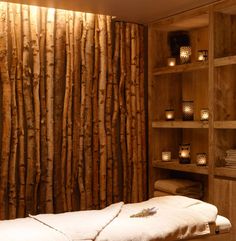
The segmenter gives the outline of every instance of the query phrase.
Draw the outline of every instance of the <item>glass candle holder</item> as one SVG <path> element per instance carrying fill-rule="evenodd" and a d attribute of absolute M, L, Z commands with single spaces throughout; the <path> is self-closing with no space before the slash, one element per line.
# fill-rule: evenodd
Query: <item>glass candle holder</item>
<path fill-rule="evenodd" d="M 185 121 L 189 121 L 194 119 L 193 101 L 184 101 L 182 102 L 182 106 L 183 120 Z"/>
<path fill-rule="evenodd" d="M 183 144 L 179 145 L 179 162 L 182 164 L 189 164 L 191 162 L 190 155 L 190 144 Z"/>
<path fill-rule="evenodd" d="M 174 110 L 172 109 L 167 109 L 169 110 L 165 110 L 165 116 L 167 121 L 175 120 L 174 119 Z"/>
<path fill-rule="evenodd" d="M 176 64 L 176 58 L 168 58 L 167 62 L 168 66 L 175 66 Z"/>
<path fill-rule="evenodd" d="M 171 161 L 171 152 L 169 151 L 164 151 L 166 152 L 162 152 L 162 161 Z"/>
<path fill-rule="evenodd" d="M 207 109 L 201 109 L 200 114 L 201 117 L 201 121 L 208 121 L 209 117 L 209 110 Z"/>
<path fill-rule="evenodd" d="M 204 61 L 208 60 L 208 50 L 199 50 L 198 53 L 198 61 L 201 61 L 199 62 Z"/>
<path fill-rule="evenodd" d="M 199 166 L 203 166 L 207 165 L 207 154 L 205 153 L 197 153 L 196 156 L 196 164 Z"/>
<path fill-rule="evenodd" d="M 180 60 L 182 64 L 190 63 L 191 49 L 191 47 L 189 46 L 184 46 L 180 47 Z"/>

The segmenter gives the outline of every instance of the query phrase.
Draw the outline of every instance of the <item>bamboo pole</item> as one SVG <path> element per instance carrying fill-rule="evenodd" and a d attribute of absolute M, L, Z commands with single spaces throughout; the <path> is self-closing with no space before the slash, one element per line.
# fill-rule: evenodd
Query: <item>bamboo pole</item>
<path fill-rule="evenodd" d="M 120 47 L 120 23 L 116 22 L 115 25 L 115 47 L 113 61 L 113 99 L 114 97 L 113 104 L 112 125 L 112 147 L 113 167 L 113 201 L 116 202 L 119 200 L 119 186 L 118 167 L 118 154 L 117 133 L 117 125 L 119 113 L 119 101 L 118 97 L 119 93 L 118 88 L 118 69 L 119 65 Z"/>
<path fill-rule="evenodd" d="M 41 8 L 40 25 L 41 25 L 40 36 L 40 90 L 40 109 L 41 117 L 40 126 L 40 130 L 41 150 L 40 148 L 41 154 L 41 173 L 40 194 L 40 208 L 39 212 L 44 213 L 46 212 L 46 200 L 45 195 L 46 191 L 47 173 L 47 155 L 48 151 L 47 142 L 47 138 L 46 117 L 46 76 L 46 68 L 45 64 L 46 60 L 45 54 L 46 36 L 46 19 L 47 9 L 45 8 Z"/>
<path fill-rule="evenodd" d="M 11 129 L 12 129 L 11 152 L 10 156 L 9 173 L 9 219 L 17 218 L 16 217 L 16 210 L 17 204 L 16 195 L 16 160 L 17 156 L 18 134 L 18 118 L 17 114 L 16 91 L 16 81 L 17 59 L 17 52 L 16 41 L 15 28 L 14 24 L 15 22 L 13 4 L 9 4 L 8 6 L 9 12 L 9 24 L 11 31 L 10 31 L 12 47 L 11 57 L 11 66 L 10 77 L 11 87 L 12 97 L 11 101 L 12 117 L 12 125 Z"/>
<path fill-rule="evenodd" d="M 0 2 L 0 30 L 1 34 L 0 43 L 0 69 L 2 89 L 2 141 L 1 139 L 2 145 L 1 158 L 0 181 L 0 219 L 5 219 L 7 216 L 7 209 L 6 211 L 8 180 L 8 171 L 10 151 L 11 131 L 11 85 L 9 77 L 8 64 L 8 59 L 7 55 L 8 51 L 7 30 L 7 3 Z"/>
<path fill-rule="evenodd" d="M 132 183 L 133 176 L 132 167 L 132 156 L 133 158 L 132 150 L 133 146 L 132 139 L 131 124 L 132 120 L 131 109 L 131 61 L 130 63 L 131 57 L 131 27 L 130 29 L 131 24 L 130 23 L 126 23 L 125 32 L 125 43 L 126 49 L 125 47 L 126 61 L 126 83 L 125 87 L 126 103 L 127 116 L 126 121 L 126 128 L 127 148 L 127 174 L 129 178 L 127 181 L 127 194 L 128 192 L 127 201 L 131 203 Z"/>
<path fill-rule="evenodd" d="M 25 216 L 25 170 L 26 169 L 25 164 L 25 145 L 24 122 L 24 113 L 23 90 L 22 67 L 22 38 L 21 34 L 22 30 L 21 17 L 21 6 L 22 5 L 18 4 L 14 6 L 16 6 L 15 19 L 15 28 L 17 52 L 17 81 L 16 85 L 17 91 L 17 99 L 18 113 L 19 133 L 18 160 L 19 183 L 18 202 L 17 217 L 21 218 Z"/>
<path fill-rule="evenodd" d="M 92 88 L 93 66 L 93 58 L 94 36 L 94 14 L 91 14 L 87 13 L 86 16 L 87 33 L 87 37 L 85 47 L 85 60 L 87 68 L 86 69 L 86 74 L 85 79 L 86 77 L 85 88 L 85 121 L 84 125 L 85 131 L 84 145 L 85 151 L 84 149 L 85 159 L 85 181 L 86 195 L 86 199 L 87 209 L 92 209 L 92 146 L 91 148 L 92 140 L 92 107 L 91 98 Z"/>
<path fill-rule="evenodd" d="M 73 173 L 72 178 L 73 176 L 72 183 L 73 192 L 72 199 L 72 203 L 74 210 L 78 210 L 80 206 L 79 201 L 78 190 L 77 179 L 78 175 L 79 153 L 79 141 L 80 119 L 80 85 L 81 83 L 80 74 L 81 54 L 80 56 L 81 48 L 81 37 L 83 24 L 82 13 L 76 12 L 75 11 L 74 33 L 74 87 L 73 92 L 74 90 L 73 97 L 73 151 L 73 167 L 72 171 Z"/>
<path fill-rule="evenodd" d="M 39 88 L 40 64 L 39 45 L 39 40 L 38 11 L 38 7 L 30 6 L 30 19 L 31 41 L 31 46 L 33 53 L 33 90 L 34 108 L 35 130 L 35 159 L 36 175 L 35 180 L 34 201 L 34 210 L 37 210 L 38 203 L 37 202 L 38 192 L 38 188 L 40 180 L 41 173 L 40 162 L 40 109 Z"/>
<path fill-rule="evenodd" d="M 106 62 L 107 64 L 106 33 L 106 17 L 102 15 L 99 15 L 98 18 L 99 35 L 100 57 L 100 63 L 99 86 L 99 96 L 98 94 L 99 106 L 98 114 L 99 122 L 99 130 L 100 152 L 100 207 L 102 208 L 106 206 L 106 192 L 107 188 L 106 183 L 107 175 L 106 171 L 107 167 L 107 152 L 106 145 L 107 145 L 105 125 L 105 113 L 106 91 L 106 87 L 107 81 L 106 77 L 107 73 L 107 67 Z"/>
<path fill-rule="evenodd" d="M 83 14 L 83 20 L 84 24 L 83 29 L 81 43 L 81 90 L 81 95 L 80 116 L 80 125 L 81 127 L 79 131 L 80 131 L 79 140 L 79 154 L 78 175 L 78 182 L 80 193 L 80 209 L 82 210 L 86 209 L 86 196 L 84 180 L 84 161 L 83 163 L 84 155 L 84 128 L 85 104 L 85 94 L 86 74 L 87 69 L 86 71 L 85 49 L 85 45 L 87 38 L 87 34 L 88 28 L 86 23 L 85 25 L 85 14 Z"/>
<path fill-rule="evenodd" d="M 113 167 L 112 146 L 112 92 L 113 82 L 112 61 L 112 44 L 111 23 L 111 17 L 107 15 L 106 19 L 107 31 L 107 60 L 108 76 L 107 87 L 106 106 L 105 121 L 106 127 L 107 147 L 107 203 L 108 205 L 112 203 L 113 193 Z"/>
<path fill-rule="evenodd" d="M 146 198 L 147 188 L 147 173 L 146 150 L 146 129 L 145 110 L 145 95 L 144 91 L 145 87 L 144 72 L 144 28 L 143 26 L 139 26 L 140 36 L 140 94 L 140 105 L 141 121 L 141 125 L 142 151 L 142 167 L 143 193 L 143 200 L 147 199 Z"/>
<path fill-rule="evenodd" d="M 120 116 L 120 140 L 121 152 L 123 168 L 123 183 L 122 187 L 123 193 L 123 199 L 126 203 L 127 201 L 127 159 L 126 154 L 127 156 L 126 143 L 126 133 L 125 128 L 126 130 L 125 123 L 125 119 L 126 111 L 124 97 L 126 69 L 125 56 L 125 39 L 124 34 L 125 36 L 124 29 L 124 24 L 122 21 L 120 24 L 120 45 L 121 43 L 120 50 L 120 73 L 119 92 L 119 96 Z"/>
<path fill-rule="evenodd" d="M 34 198 L 35 176 L 35 166 L 34 162 L 35 158 L 35 127 L 34 118 L 33 101 L 31 97 L 32 95 L 32 84 L 30 76 L 31 71 L 30 67 L 29 50 L 30 43 L 29 20 L 29 7 L 26 5 L 22 5 L 23 30 L 23 83 L 24 105 L 25 113 L 26 117 L 27 135 L 27 162 L 26 185 L 26 212 L 35 214 L 34 205 Z"/>
<path fill-rule="evenodd" d="M 66 36 L 65 31 L 65 10 L 56 10 L 55 23 L 55 65 L 54 88 L 54 146 L 57 148 L 54 148 L 54 180 L 58 180 L 54 182 L 54 188 L 55 212 L 61 212 L 65 211 L 63 201 L 63 184 L 64 186 L 62 175 L 62 171 L 64 174 L 64 170 L 61 169 L 61 157 L 62 135 L 62 126 L 63 106 L 65 83 L 65 73 L 66 75 L 65 66 L 66 57 L 65 52 L 66 43 L 65 36 Z"/>
<path fill-rule="evenodd" d="M 53 169 L 54 149 L 53 126 L 53 101 L 54 97 L 53 95 L 54 63 L 54 27 L 55 9 L 48 9 L 47 16 L 47 20 L 46 29 L 47 27 L 46 36 L 46 104 L 47 114 L 46 112 L 47 140 L 48 151 L 47 160 L 47 171 L 46 194 L 45 192 L 46 198 L 46 212 L 53 212 Z"/>
<path fill-rule="evenodd" d="M 137 110 L 136 103 L 136 93 L 135 89 L 136 81 L 136 64 L 137 66 L 136 60 L 137 56 L 136 55 L 136 41 L 135 26 L 133 23 L 131 26 L 131 115 L 132 119 L 131 124 L 131 131 L 132 137 L 131 137 L 133 144 L 133 148 L 132 153 L 133 153 L 132 157 L 133 161 L 133 171 L 132 192 L 132 202 L 137 202 L 138 200 L 138 171 L 137 169 L 138 161 L 137 152 L 138 154 L 137 143 L 137 139 L 136 128 L 137 124 L 136 119 L 136 114 Z"/>
<path fill-rule="evenodd" d="M 140 99 L 140 51 L 140 41 L 139 30 L 138 25 L 135 25 L 136 39 L 136 83 L 135 87 L 136 97 L 136 119 L 137 127 L 136 125 L 137 143 L 137 150 L 138 148 L 137 155 L 137 163 L 138 185 L 138 201 L 142 201 L 143 189 L 143 185 L 142 180 L 143 182 L 143 177 L 142 172 L 143 174 L 142 165 L 142 133 L 141 126 Z"/>
<path fill-rule="evenodd" d="M 93 118 L 93 193 L 93 208 L 98 210 L 99 206 L 99 146 L 98 125 L 98 88 L 99 68 L 99 41 L 98 37 L 99 33 L 98 24 L 98 19 L 96 15 L 95 22 L 95 47 L 94 68 L 93 82 L 92 99 L 92 103 L 93 112 L 92 110 Z"/>

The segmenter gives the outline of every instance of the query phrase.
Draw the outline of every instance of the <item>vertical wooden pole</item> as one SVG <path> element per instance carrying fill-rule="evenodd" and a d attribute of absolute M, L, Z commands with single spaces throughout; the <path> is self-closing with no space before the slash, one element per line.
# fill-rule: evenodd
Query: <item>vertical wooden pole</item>
<path fill-rule="evenodd" d="M 136 103 L 136 93 L 135 89 L 136 81 L 136 57 L 137 59 L 136 52 L 136 41 L 135 26 L 133 23 L 131 26 L 131 114 L 132 118 L 131 125 L 131 130 L 133 146 L 133 151 L 132 149 L 133 157 L 133 171 L 132 192 L 132 202 L 137 202 L 138 200 L 138 173 L 137 169 L 138 161 L 137 152 L 138 154 L 137 146 L 137 142 L 136 125 L 137 127 L 136 118 L 136 110 L 137 112 Z"/>
<path fill-rule="evenodd" d="M 136 97 L 136 119 L 137 127 L 136 125 L 137 143 L 137 161 L 138 185 L 138 202 L 142 201 L 143 191 L 143 184 L 142 182 L 143 178 L 143 174 L 142 155 L 142 139 L 141 122 L 141 118 L 140 107 L 141 109 L 140 102 L 140 40 L 139 29 L 138 25 L 135 25 L 136 39 L 136 83 L 135 87 Z"/>
<path fill-rule="evenodd" d="M 54 131 L 55 129 L 54 136 L 54 147 L 55 145 L 54 154 L 54 181 L 54 191 L 55 211 L 60 212 L 67 211 L 64 210 L 63 197 L 63 190 L 64 184 L 62 176 L 62 171 L 64 174 L 64 170 L 61 169 L 61 157 L 62 135 L 62 128 L 63 110 L 63 106 L 65 83 L 65 76 L 66 72 L 65 70 L 66 54 L 65 56 L 66 43 L 65 36 L 66 38 L 65 29 L 65 10 L 56 10 L 55 23 L 55 65 L 54 88 Z"/>
<path fill-rule="evenodd" d="M 87 40 L 85 46 L 85 60 L 87 69 L 85 79 L 86 77 L 85 88 L 85 126 L 84 124 L 85 132 L 84 144 L 85 152 L 84 150 L 85 158 L 85 180 L 86 196 L 86 200 L 87 208 L 90 209 L 92 208 L 92 146 L 91 148 L 92 140 L 92 107 L 91 103 L 92 99 L 91 92 L 92 94 L 92 86 L 93 68 L 94 34 L 94 14 L 88 14 L 87 12 L 86 16 L 87 34 Z"/>
<path fill-rule="evenodd" d="M 47 137 L 48 154 L 47 157 L 47 174 L 46 191 L 45 196 L 46 194 L 46 212 L 53 212 L 53 171 L 54 149 L 53 126 L 54 122 L 53 117 L 53 101 L 54 97 L 53 93 L 54 81 L 54 27 L 55 9 L 48 9 L 47 16 L 47 22 L 46 29 L 47 27 L 46 36 L 46 107 L 47 111 L 46 115 Z"/>
<path fill-rule="evenodd" d="M 106 38 L 106 17 L 102 15 L 99 15 L 98 18 L 99 35 L 100 57 L 100 63 L 99 86 L 98 98 L 99 108 L 98 112 L 99 124 L 99 130 L 100 152 L 100 205 L 102 208 L 106 206 L 106 193 L 107 187 L 106 183 L 107 175 L 106 171 L 107 167 L 107 151 L 106 149 L 107 145 L 105 125 L 105 110 L 106 96 L 107 74 L 107 50 L 106 45 L 107 47 Z"/>
<path fill-rule="evenodd" d="M 111 204 L 112 202 L 113 190 L 113 167 L 112 146 L 112 98 L 113 82 L 112 61 L 112 46 L 111 21 L 111 17 L 107 15 L 106 19 L 107 29 L 107 58 L 108 78 L 107 85 L 106 108 L 105 122 L 106 126 L 107 144 L 107 205 Z"/>
<path fill-rule="evenodd" d="M 125 56 L 125 48 L 124 27 L 124 23 L 120 23 L 120 45 L 121 43 L 120 50 L 120 75 L 119 92 L 119 96 L 120 116 L 120 140 L 121 152 L 123 168 L 122 167 L 123 181 L 122 189 L 123 191 L 123 199 L 126 203 L 127 199 L 127 160 L 126 153 L 127 155 L 126 144 L 125 117 L 126 113 L 124 97 L 126 69 Z"/>
<path fill-rule="evenodd" d="M 98 19 L 96 15 L 95 22 L 95 47 L 94 68 L 93 82 L 92 99 L 92 110 L 93 118 L 92 122 L 93 126 L 93 174 L 93 205 L 95 209 L 99 209 L 99 146 L 98 125 L 98 88 L 99 68 L 99 41 L 98 37 L 99 33 L 98 24 Z"/>
<path fill-rule="evenodd" d="M 11 89 L 12 97 L 11 101 L 12 117 L 12 131 L 11 152 L 10 156 L 9 173 L 9 219 L 17 218 L 16 217 L 16 209 L 17 205 L 16 198 L 16 160 L 17 156 L 18 134 L 18 121 L 16 97 L 16 82 L 17 60 L 17 48 L 16 44 L 15 25 L 14 27 L 15 20 L 14 15 L 15 15 L 14 11 L 13 7 L 14 8 L 13 4 L 9 4 L 8 6 L 9 12 L 9 22 L 12 47 L 11 57 L 11 68 L 10 75 Z"/>
<path fill-rule="evenodd" d="M 144 70 L 144 28 L 143 26 L 139 26 L 140 36 L 140 94 L 140 103 L 141 123 L 141 137 L 142 145 L 141 143 L 142 157 L 142 175 L 143 196 L 143 200 L 147 199 L 146 198 L 147 190 L 147 156 L 146 137 L 146 131 L 145 102 L 145 95 L 144 91 L 145 87 Z"/>
<path fill-rule="evenodd" d="M 18 160 L 18 164 L 19 180 L 18 178 L 19 185 L 18 200 L 17 217 L 21 217 L 21 218 L 25 216 L 25 168 L 26 170 L 25 163 L 25 145 L 24 122 L 24 113 L 23 90 L 22 67 L 22 29 L 21 6 L 22 5 L 18 4 L 14 6 L 16 6 L 15 19 L 15 28 L 17 52 L 17 82 L 16 86 L 17 90 L 17 99 L 18 113 L 19 133 Z"/>
<path fill-rule="evenodd" d="M 119 65 L 120 47 L 120 23 L 116 22 L 115 25 L 115 47 L 113 61 L 113 94 L 114 98 L 113 103 L 112 126 L 112 147 L 113 167 L 113 201 L 116 202 L 119 200 L 119 185 L 118 166 L 118 154 L 117 133 L 117 125 L 119 114 L 119 101 L 118 97 L 119 93 L 118 88 L 118 69 Z"/>
<path fill-rule="evenodd" d="M 80 209 L 82 210 L 86 209 L 86 197 L 84 181 L 84 161 L 83 163 L 84 157 L 84 125 L 85 105 L 85 94 L 86 74 L 86 70 L 85 49 L 85 45 L 87 37 L 87 30 L 88 32 L 87 26 L 85 22 L 85 14 L 83 14 L 83 19 L 84 23 L 82 36 L 81 43 L 81 96 L 80 117 L 80 123 L 81 127 L 79 131 L 80 131 L 79 142 L 79 154 L 78 175 L 78 182 L 80 193 Z"/>
<path fill-rule="evenodd" d="M 30 19 L 31 41 L 31 46 L 33 53 L 33 90 L 34 108 L 35 130 L 35 157 L 36 175 L 35 179 L 34 200 L 34 210 L 37 210 L 38 184 L 39 186 L 41 172 L 40 163 L 40 109 L 39 88 L 40 64 L 39 45 L 39 40 L 38 11 L 38 7 L 36 7 L 30 6 Z"/>
<path fill-rule="evenodd" d="M 46 55 L 45 51 L 46 47 L 46 25 L 47 9 L 45 8 L 41 8 L 40 25 L 41 25 L 40 36 L 40 90 L 39 88 L 40 94 L 40 111 L 41 115 L 40 128 L 40 138 L 41 164 L 41 172 L 40 193 L 40 210 L 38 210 L 42 213 L 46 212 L 46 200 L 45 195 L 46 191 L 47 173 L 47 155 L 48 151 L 47 140 L 46 116 L 46 64 Z"/>
<path fill-rule="evenodd" d="M 80 119 L 80 92 L 81 78 L 80 74 L 81 57 L 80 52 L 81 54 L 81 39 L 83 24 L 82 13 L 76 12 L 75 12 L 74 35 L 74 81 L 73 108 L 73 161 L 73 171 L 72 169 L 73 174 L 72 185 L 73 189 L 72 204 L 74 208 L 74 209 L 78 210 L 80 206 L 79 199 L 78 194 L 77 196 L 78 191 L 77 178 L 78 174 L 79 154 L 79 141 Z"/>
<path fill-rule="evenodd" d="M 2 89 L 2 140 L 1 138 L 2 146 L 1 144 L 2 149 L 1 156 L 0 189 L 0 219 L 4 219 L 7 218 L 7 207 L 6 203 L 7 203 L 8 176 L 9 166 L 10 148 L 11 138 L 11 85 L 9 77 L 8 64 L 8 58 L 7 54 L 8 52 L 7 29 L 7 3 L 0 2 L 0 30 L 1 34 L 0 43 L 0 69 Z"/>
<path fill-rule="evenodd" d="M 34 206 L 34 197 L 35 175 L 35 161 L 34 163 L 35 157 L 35 130 L 34 113 L 32 95 L 32 84 L 30 76 L 31 71 L 30 66 L 30 62 L 29 52 L 30 42 L 29 19 L 29 7 L 26 5 L 22 5 L 23 30 L 23 83 L 24 105 L 26 118 L 27 134 L 27 163 L 26 186 L 26 213 L 35 213 Z"/>

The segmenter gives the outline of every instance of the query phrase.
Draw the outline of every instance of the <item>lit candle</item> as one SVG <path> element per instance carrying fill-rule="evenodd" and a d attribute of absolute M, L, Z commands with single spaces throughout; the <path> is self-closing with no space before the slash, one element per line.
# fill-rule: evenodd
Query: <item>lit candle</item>
<path fill-rule="evenodd" d="M 180 48 L 180 59 L 182 64 L 185 64 L 190 62 L 191 51 L 191 47 L 189 46 L 183 46 L 181 47 Z"/>
<path fill-rule="evenodd" d="M 196 164 L 200 166 L 203 166 L 207 164 L 207 154 L 205 153 L 197 153 Z"/>
<path fill-rule="evenodd" d="M 168 66 L 175 66 L 176 64 L 176 59 L 174 58 L 168 58 Z"/>
<path fill-rule="evenodd" d="M 201 121 L 208 121 L 209 117 L 209 110 L 207 109 L 201 109 L 200 113 L 201 117 Z"/>
<path fill-rule="evenodd" d="M 162 152 L 162 161 L 171 161 L 171 152 L 167 151 L 166 152 Z"/>
<path fill-rule="evenodd" d="M 167 121 L 174 120 L 174 110 L 172 109 L 168 109 L 170 110 L 165 110 L 165 116 Z"/>
<path fill-rule="evenodd" d="M 179 146 L 179 159 L 180 163 L 185 164 L 186 164 L 190 163 L 191 159 L 190 161 L 190 144 L 183 144 Z"/>
<path fill-rule="evenodd" d="M 208 58 L 208 50 L 199 50 L 198 53 L 198 61 L 206 61 Z"/>
<path fill-rule="evenodd" d="M 193 108 L 193 101 L 183 101 L 182 104 L 183 120 L 193 120 L 194 115 Z"/>

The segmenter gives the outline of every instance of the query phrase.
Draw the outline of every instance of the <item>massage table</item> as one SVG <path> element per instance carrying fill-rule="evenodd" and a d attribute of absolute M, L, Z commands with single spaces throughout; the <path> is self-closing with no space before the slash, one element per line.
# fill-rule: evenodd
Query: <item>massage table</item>
<path fill-rule="evenodd" d="M 198 241 L 202 240 L 207 241 L 212 241 L 227 240 L 231 226 L 230 222 L 225 218 L 217 215 L 217 208 L 210 204 L 191 198 L 180 196 L 167 196 L 163 197 L 153 198 L 147 201 L 133 204 L 125 204 L 122 202 L 111 205 L 101 210 L 96 210 L 72 212 L 57 214 L 41 214 L 34 216 L 30 215 L 27 218 L 3 221 L 0 221 L 0 240 L 3 241 L 156 241 L 165 240 L 172 241 L 181 240 Z M 147 216 L 137 217 L 144 210 L 152 210 L 151 214 Z"/>

